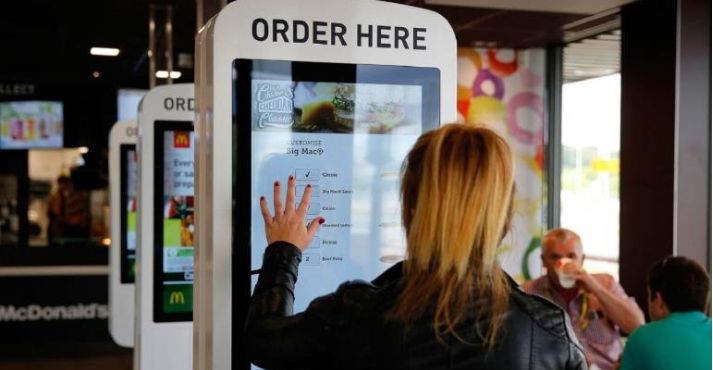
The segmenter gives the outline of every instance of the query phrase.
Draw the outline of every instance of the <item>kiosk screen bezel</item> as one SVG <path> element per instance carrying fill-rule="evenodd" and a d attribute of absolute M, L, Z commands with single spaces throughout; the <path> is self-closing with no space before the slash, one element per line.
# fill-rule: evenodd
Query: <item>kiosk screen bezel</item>
<path fill-rule="evenodd" d="M 433 67 L 421 67 L 386 65 L 353 64 L 254 59 L 235 59 L 233 63 L 232 120 L 232 163 L 233 215 L 232 262 L 232 335 L 233 363 L 235 368 L 246 369 L 250 366 L 242 350 L 242 333 L 251 293 L 251 275 L 260 272 L 251 270 L 251 256 L 252 252 L 251 237 L 251 181 L 244 181 L 244 174 L 251 174 L 251 155 L 252 151 L 251 134 L 253 127 L 251 119 L 252 109 L 252 82 L 256 74 L 267 75 L 279 81 L 282 71 L 291 70 L 291 77 L 284 80 L 344 83 L 362 83 L 404 85 L 417 85 L 422 87 L 422 132 L 437 128 L 440 123 L 440 69 Z M 260 246 L 261 252 L 264 246 Z"/>

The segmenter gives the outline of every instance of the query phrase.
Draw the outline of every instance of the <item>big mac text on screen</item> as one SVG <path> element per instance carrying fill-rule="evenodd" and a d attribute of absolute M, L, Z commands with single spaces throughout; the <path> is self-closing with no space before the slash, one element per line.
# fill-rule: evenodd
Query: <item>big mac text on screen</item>
<path fill-rule="evenodd" d="M 344 24 L 338 22 L 293 20 L 256 18 L 252 23 L 252 38 L 262 43 L 267 41 L 300 44 L 309 43 L 317 45 L 331 45 L 342 46 L 355 45 L 359 47 L 417 50 L 426 50 L 426 28 L 383 25 L 357 24 L 355 29 L 351 30 Z"/>

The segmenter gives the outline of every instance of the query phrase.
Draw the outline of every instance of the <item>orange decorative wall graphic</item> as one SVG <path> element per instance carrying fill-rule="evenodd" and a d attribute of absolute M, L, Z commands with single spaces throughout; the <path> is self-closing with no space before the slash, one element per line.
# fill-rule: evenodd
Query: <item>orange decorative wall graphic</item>
<path fill-rule="evenodd" d="M 510 234 L 504 239 L 500 259 L 503 266 L 512 276 L 521 281 L 538 275 L 541 267 L 539 256 L 540 239 L 545 227 L 545 193 L 544 157 L 545 111 L 544 105 L 545 85 L 545 51 L 540 49 L 513 50 L 509 49 L 458 48 L 458 106 L 459 120 L 467 124 L 481 124 L 492 128 L 505 137 L 512 149 L 515 160 L 517 192 L 515 202 L 515 213 Z"/>

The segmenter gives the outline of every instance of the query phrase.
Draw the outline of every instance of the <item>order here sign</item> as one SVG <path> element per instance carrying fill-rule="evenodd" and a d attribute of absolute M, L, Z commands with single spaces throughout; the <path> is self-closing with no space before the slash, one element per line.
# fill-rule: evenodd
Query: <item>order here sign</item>
<path fill-rule="evenodd" d="M 337 22 L 293 20 L 256 18 L 252 23 L 252 38 L 260 42 L 303 43 L 311 43 L 317 45 L 326 45 L 367 47 L 422 50 L 426 50 L 426 40 L 427 28 L 417 27 L 407 27 L 386 25 L 358 24 L 351 31 L 345 24 Z"/>

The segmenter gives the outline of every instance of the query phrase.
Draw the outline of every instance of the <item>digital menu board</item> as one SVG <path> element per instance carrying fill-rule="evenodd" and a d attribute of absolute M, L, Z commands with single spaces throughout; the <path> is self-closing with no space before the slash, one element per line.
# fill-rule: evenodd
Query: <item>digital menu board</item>
<path fill-rule="evenodd" d="M 192 122 L 157 122 L 155 126 L 155 138 L 154 203 L 154 322 L 192 321 L 193 296 L 194 228 L 194 136 Z"/>
<path fill-rule="evenodd" d="M 63 106 L 62 102 L 44 101 L 16 101 L 14 102 L 0 102 L 0 149 L 56 148 L 61 148 L 63 144 Z"/>
<path fill-rule="evenodd" d="M 136 248 L 137 240 L 136 235 L 137 205 L 137 153 L 135 144 L 120 144 L 120 156 L 121 183 L 120 187 L 121 207 L 121 221 L 120 280 L 122 284 L 133 284 L 135 281 L 136 263 Z"/>
<path fill-rule="evenodd" d="M 235 60 L 234 126 L 237 131 L 234 175 L 236 204 L 250 204 L 250 208 L 236 207 L 234 218 L 240 225 L 235 227 L 234 253 L 250 260 L 249 271 L 260 269 L 266 244 L 263 222 L 258 203 L 260 196 L 266 196 L 272 205 L 272 184 L 276 180 L 286 183 L 288 175 L 296 176 L 298 198 L 309 183 L 313 188 L 312 202 L 308 211 L 308 221 L 320 214 L 326 220 L 309 247 L 303 254 L 295 295 L 295 313 L 304 310 L 312 299 L 334 291 L 344 280 L 373 278 L 405 256 L 405 236 L 402 228 L 399 193 L 401 167 L 405 156 L 422 133 L 439 125 L 439 70 L 430 68 L 257 60 Z M 236 263 L 244 268 L 249 275 L 246 264 Z M 253 288 L 257 278 L 255 274 L 251 282 Z M 245 220 L 250 220 L 250 228 L 246 227 Z M 245 178 L 244 173 L 250 173 L 250 179 Z"/>

